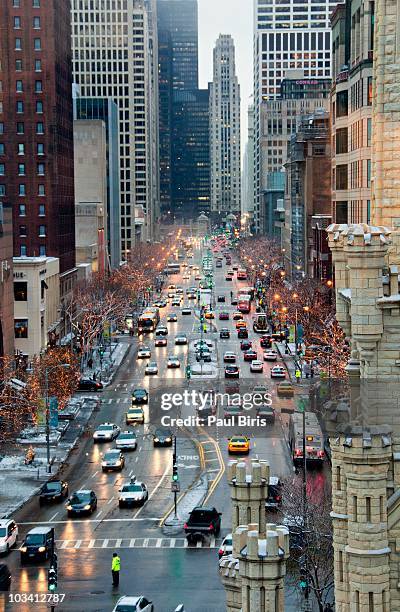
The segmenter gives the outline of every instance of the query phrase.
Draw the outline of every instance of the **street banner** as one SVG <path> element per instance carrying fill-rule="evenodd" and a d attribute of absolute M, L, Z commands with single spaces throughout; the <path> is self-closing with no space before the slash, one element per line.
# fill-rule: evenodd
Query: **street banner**
<path fill-rule="evenodd" d="M 298 323 L 297 328 L 297 340 L 298 344 L 301 344 L 303 341 L 304 329 L 302 324 L 300 323 Z"/>
<path fill-rule="evenodd" d="M 105 339 L 109 339 L 110 337 L 110 330 L 111 328 L 110 323 L 109 321 L 105 321 L 103 325 L 103 338 Z"/>
<path fill-rule="evenodd" d="M 49 423 L 50 427 L 54 427 L 55 429 L 58 425 L 58 399 L 55 397 L 50 397 L 49 400 Z"/>
<path fill-rule="evenodd" d="M 44 398 L 43 398 L 39 400 L 36 415 L 37 426 L 45 425 L 46 423 L 46 403 Z"/>
<path fill-rule="evenodd" d="M 294 343 L 295 341 L 295 327 L 292 323 L 289 328 L 289 335 L 288 342 L 290 343 Z"/>

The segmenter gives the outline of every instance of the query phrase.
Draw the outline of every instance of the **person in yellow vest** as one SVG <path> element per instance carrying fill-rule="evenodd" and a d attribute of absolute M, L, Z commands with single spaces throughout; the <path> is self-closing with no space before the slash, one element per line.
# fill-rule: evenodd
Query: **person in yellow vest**
<path fill-rule="evenodd" d="M 295 372 L 296 382 L 299 383 L 301 378 L 301 371 L 298 367 Z"/>
<path fill-rule="evenodd" d="M 113 553 L 112 562 L 112 567 L 111 565 L 112 575 L 113 585 L 114 587 L 118 587 L 119 583 L 119 577 L 121 565 L 121 561 L 119 555 L 115 552 Z"/>

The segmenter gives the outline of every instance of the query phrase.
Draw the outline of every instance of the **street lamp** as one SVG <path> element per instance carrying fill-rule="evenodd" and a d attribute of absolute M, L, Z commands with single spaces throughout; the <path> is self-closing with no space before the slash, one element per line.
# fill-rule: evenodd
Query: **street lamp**
<path fill-rule="evenodd" d="M 50 367 L 45 367 L 45 401 L 46 423 L 46 439 L 47 461 L 47 471 L 50 475 L 51 472 L 50 453 L 50 435 L 49 402 L 48 375 L 48 374 L 58 368 L 69 369 L 71 366 L 67 363 L 60 364 Z"/>

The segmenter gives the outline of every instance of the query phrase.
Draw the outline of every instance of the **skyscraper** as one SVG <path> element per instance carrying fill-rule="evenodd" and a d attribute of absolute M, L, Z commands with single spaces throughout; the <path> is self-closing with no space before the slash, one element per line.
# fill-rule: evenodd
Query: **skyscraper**
<path fill-rule="evenodd" d="M 183 117 L 182 112 L 190 107 L 182 100 L 199 99 L 197 92 L 183 99 L 178 92 L 195 92 L 198 88 L 198 9 L 197 0 L 157 0 L 159 60 L 159 108 L 160 160 L 160 200 L 163 211 L 182 212 L 181 203 L 185 201 L 185 184 L 179 181 L 184 169 L 179 167 L 179 159 L 174 158 L 172 136 L 177 130 L 176 125 L 182 125 Z M 183 157 L 190 156 L 190 151 L 185 149 L 182 153 Z M 192 198 L 192 186 L 189 186 L 188 199 Z M 191 131 L 190 124 L 184 128 Z M 175 176 L 178 182 L 173 184 Z M 187 121 L 192 122 L 190 116 Z M 179 146 L 183 144 L 182 140 Z"/>
<path fill-rule="evenodd" d="M 121 219 L 121 245 L 123 257 L 127 257 L 137 238 L 153 238 L 159 200 L 158 191 L 158 156 L 157 55 L 157 32 L 155 26 L 155 0 L 116 0 L 106 5 L 102 0 L 71 0 L 73 60 L 74 79 L 83 98 L 110 98 L 116 102 L 119 108 Z M 140 210 L 145 211 L 145 229 L 135 224 L 135 218 L 140 216 Z"/>
<path fill-rule="evenodd" d="M 71 270 L 75 267 L 73 127 L 70 21 L 69 3 L 52 0 L 36 0 L 29 2 L 2 2 L 0 13 L 0 200 L 11 205 L 13 210 L 14 256 L 51 256 L 59 258 L 61 274 Z"/>
<path fill-rule="evenodd" d="M 240 138 L 240 89 L 235 69 L 235 49 L 233 40 L 231 36 L 221 34 L 217 40 L 213 55 L 213 81 L 210 85 L 210 150 L 211 172 L 211 212 L 240 212 L 241 185 Z"/>
<path fill-rule="evenodd" d="M 264 101 L 277 99 L 280 95 L 280 83 L 285 78 L 291 78 L 291 71 L 296 70 L 302 79 L 331 77 L 331 38 L 329 17 L 337 2 L 330 0 L 323 0 L 317 4 L 306 2 L 300 3 L 296 0 L 282 0 L 278 3 L 273 0 L 254 0 L 254 84 L 255 130 L 255 225 L 257 230 L 262 230 L 260 215 L 261 170 L 260 149 L 261 118 L 260 107 Z"/>
<path fill-rule="evenodd" d="M 174 118 L 172 136 L 172 156 L 173 160 L 172 171 L 172 197 L 174 204 L 173 210 L 191 218 L 196 218 L 201 211 L 210 211 L 210 156 L 209 133 L 209 89 L 195 89 L 190 91 L 174 91 Z"/>

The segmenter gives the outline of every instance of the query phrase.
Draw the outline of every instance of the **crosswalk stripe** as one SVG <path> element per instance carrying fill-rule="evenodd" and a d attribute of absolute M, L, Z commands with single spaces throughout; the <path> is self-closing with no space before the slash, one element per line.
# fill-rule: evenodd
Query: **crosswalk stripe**
<path fill-rule="evenodd" d="M 110 398 L 108 401 L 108 404 L 111 404 L 113 401 L 114 400 Z"/>
<path fill-rule="evenodd" d="M 186 548 L 209 548 L 211 549 L 218 548 L 222 541 L 221 538 L 210 537 L 212 538 L 196 542 L 196 546 L 190 546 L 185 538 L 135 538 L 113 539 L 108 538 L 104 539 L 76 540 L 56 540 L 58 550 L 73 549 L 106 549 L 141 548 L 175 548 L 179 549 Z"/>
<path fill-rule="evenodd" d="M 122 398 L 118 398 L 114 401 L 118 404 L 120 403 L 120 399 Z"/>
<path fill-rule="evenodd" d="M 126 398 L 124 398 L 123 402 L 124 404 L 128 403 L 129 399 L 127 396 Z"/>

